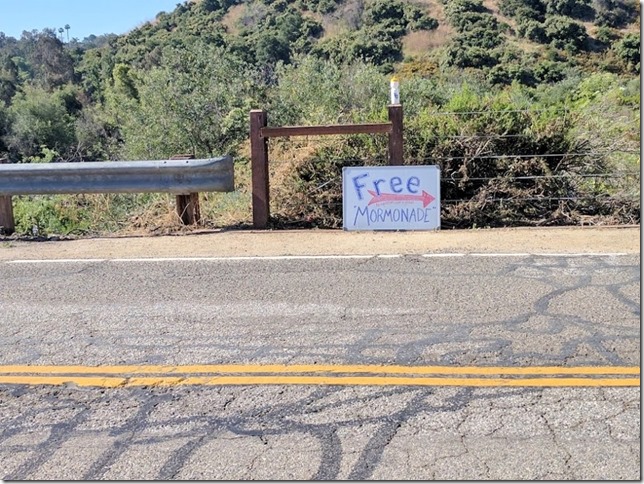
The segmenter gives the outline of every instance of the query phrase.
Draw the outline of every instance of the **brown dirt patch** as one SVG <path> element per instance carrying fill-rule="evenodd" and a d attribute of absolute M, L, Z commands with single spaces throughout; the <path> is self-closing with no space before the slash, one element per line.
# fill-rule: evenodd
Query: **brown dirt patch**
<path fill-rule="evenodd" d="M 211 231 L 178 236 L 140 237 L 121 237 L 54 241 L 33 241 L 0 239 L 0 260 L 41 259 L 189 257 L 363 254 L 369 255 L 388 254 L 463 253 L 640 253 L 640 227 L 565 227 L 450 230 L 426 232 L 347 232 L 340 230 L 244 231 Z"/>

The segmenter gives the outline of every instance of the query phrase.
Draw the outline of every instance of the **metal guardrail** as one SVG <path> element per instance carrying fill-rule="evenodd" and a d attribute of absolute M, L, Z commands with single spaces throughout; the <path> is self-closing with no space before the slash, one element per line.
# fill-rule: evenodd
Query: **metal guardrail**
<path fill-rule="evenodd" d="M 208 191 L 230 191 L 234 190 L 233 161 L 229 155 L 221 158 L 192 160 L 175 160 L 118 162 L 84 162 L 29 164 L 8 164 L 0 165 L 0 195 L 70 194 L 93 193 L 132 193 L 161 192 L 177 194 L 187 194 Z"/>
<path fill-rule="evenodd" d="M 0 229 L 10 234 L 15 229 L 10 196 L 17 195 L 105 193 L 136 193 L 157 192 L 177 194 L 177 213 L 185 225 L 199 222 L 198 193 L 208 191 L 225 192 L 234 191 L 234 176 L 233 161 L 230 156 L 209 159 L 191 159 L 147 161 L 83 162 L 29 164 L 0 164 Z"/>

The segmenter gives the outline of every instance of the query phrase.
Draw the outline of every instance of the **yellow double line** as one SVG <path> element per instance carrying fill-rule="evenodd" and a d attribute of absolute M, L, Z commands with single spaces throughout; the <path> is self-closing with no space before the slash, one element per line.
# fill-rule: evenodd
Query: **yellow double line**
<path fill-rule="evenodd" d="M 0 366 L 0 384 L 45 385 L 74 384 L 78 386 L 111 388 L 145 386 L 214 385 L 288 385 L 431 386 L 510 387 L 629 387 L 640 386 L 640 367 L 601 367 L 488 367 L 428 366 L 328 365 L 236 364 L 226 365 L 138 366 L 134 365 L 114 366 Z"/>

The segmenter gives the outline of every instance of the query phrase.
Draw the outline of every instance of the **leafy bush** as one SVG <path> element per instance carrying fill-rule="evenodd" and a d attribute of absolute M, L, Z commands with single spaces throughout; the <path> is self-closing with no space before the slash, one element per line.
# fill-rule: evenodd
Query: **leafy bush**
<path fill-rule="evenodd" d="M 487 74 L 487 78 L 491 84 L 505 85 L 509 85 L 516 81 L 523 85 L 532 86 L 536 83 L 535 74 L 528 68 L 519 64 L 498 64 L 490 69 Z"/>
<path fill-rule="evenodd" d="M 405 18 L 407 22 L 407 29 L 411 31 L 420 30 L 432 30 L 438 28 L 438 21 L 432 18 L 425 12 L 417 6 L 409 3 L 405 3 Z"/>
<path fill-rule="evenodd" d="M 434 105 L 430 101 L 406 114 L 405 129 L 406 142 L 405 155 L 406 164 L 436 164 L 441 170 L 442 226 L 447 227 L 522 225 L 555 225 L 575 223 L 589 216 L 598 221 L 639 221 L 638 197 L 608 199 L 607 194 L 620 194 L 624 188 L 608 183 L 600 184 L 588 182 L 585 175 L 609 170 L 609 159 L 604 157 L 555 156 L 551 154 L 582 151 L 589 142 L 588 134 L 577 130 L 586 120 L 577 126 L 575 114 L 562 115 L 562 105 L 535 107 L 535 96 L 516 84 L 504 90 L 484 93 L 484 85 L 472 86 L 465 84 L 451 91 L 451 96 Z M 344 140 L 322 143 L 295 159 L 281 182 L 275 201 L 275 222 L 279 225 L 290 223 L 338 227 L 342 221 L 341 175 L 343 166 L 383 164 L 386 145 L 370 142 L 367 136 L 355 136 Z M 611 86 L 615 79 L 605 78 L 593 81 L 594 85 Z M 568 99 L 575 83 L 565 86 L 563 98 Z M 435 86 L 423 92 L 442 91 L 446 86 Z M 577 91 L 586 92 L 594 87 L 587 83 Z M 521 67 L 516 65 L 512 75 L 521 75 Z M 499 198 L 505 199 L 502 205 L 497 202 Z M 553 174 L 565 177 L 550 178 Z"/>
<path fill-rule="evenodd" d="M 385 71 L 389 71 L 392 63 L 402 60 L 402 43 L 400 38 L 394 38 L 390 31 L 369 27 L 325 40 L 319 43 L 311 52 L 321 58 L 339 63 L 366 62 L 383 66 Z"/>
<path fill-rule="evenodd" d="M 277 72 L 278 84 L 272 92 L 270 102 L 271 124 L 282 125 L 307 124 L 328 124 L 375 121 L 383 116 L 382 109 L 388 98 L 388 80 L 375 66 L 360 62 L 349 65 L 342 65 L 310 56 L 301 57 L 295 59 L 291 65 L 279 65 Z"/>
<path fill-rule="evenodd" d="M 561 81 L 565 78 L 565 73 L 566 65 L 560 62 L 552 61 L 546 59 L 536 65 L 533 72 L 536 79 L 542 83 L 553 83 Z"/>
<path fill-rule="evenodd" d="M 24 157 L 31 157 L 40 155 L 43 147 L 56 151 L 65 157 L 70 151 L 75 140 L 74 131 L 74 119 L 67 111 L 61 90 L 52 93 L 40 88 L 25 86 L 22 92 L 16 95 L 9 110 L 10 127 L 6 136 L 6 144 L 14 152 Z"/>
<path fill-rule="evenodd" d="M 606 45 L 609 45 L 620 38 L 620 36 L 615 29 L 605 26 L 600 26 L 596 31 L 595 36 L 598 41 Z"/>
<path fill-rule="evenodd" d="M 614 48 L 618 56 L 626 65 L 628 70 L 632 72 L 639 73 L 640 71 L 641 45 L 640 34 L 630 33 L 625 35 L 623 39 L 616 44 Z"/>
<path fill-rule="evenodd" d="M 552 15 L 559 15 L 577 18 L 585 18 L 592 17 L 594 11 L 590 5 L 590 0 L 545 0 L 546 9 L 546 13 Z"/>
<path fill-rule="evenodd" d="M 444 52 L 446 65 L 461 68 L 479 68 L 492 67 L 498 63 L 499 52 L 491 50 L 501 45 L 504 41 L 498 21 L 488 13 L 480 0 L 450 0 L 445 7 L 445 12 L 451 23 L 459 33 L 453 39 Z"/>
<path fill-rule="evenodd" d="M 545 11 L 544 4 L 539 0 L 500 0 L 499 5 L 499 9 L 501 13 L 507 16 L 512 17 L 520 21 L 530 19 L 539 21 L 543 21 L 545 18 Z"/>
<path fill-rule="evenodd" d="M 394 29 L 399 28 L 405 31 L 407 22 L 405 18 L 405 9 L 403 3 L 398 1 L 380 0 L 376 0 L 366 6 L 363 16 L 364 25 L 371 26 L 379 25 L 385 28 L 390 28 Z"/>
<path fill-rule="evenodd" d="M 482 0 L 446 0 L 444 9 L 446 16 L 450 19 L 450 23 L 455 18 L 464 13 L 471 12 L 477 12 L 481 13 L 487 11 L 483 5 Z"/>
<path fill-rule="evenodd" d="M 617 28 L 625 25 L 635 20 L 639 14 L 639 3 L 620 0 L 595 0 L 595 25 Z"/>
<path fill-rule="evenodd" d="M 199 5 L 202 10 L 206 12 L 227 11 L 231 7 L 240 3 L 241 3 L 241 0 L 201 0 Z"/>
<path fill-rule="evenodd" d="M 568 49 L 573 51 L 577 51 L 583 48 L 588 37 L 585 27 L 581 24 L 566 17 L 558 16 L 552 16 L 547 18 L 544 24 L 545 33 L 550 42 L 555 48 Z"/>
<path fill-rule="evenodd" d="M 492 15 L 475 12 L 465 12 L 457 15 L 452 18 L 451 22 L 458 32 L 463 33 L 475 27 L 494 32 L 499 31 L 499 25 L 497 20 Z"/>
<path fill-rule="evenodd" d="M 517 33 L 521 36 L 526 38 L 534 42 L 544 44 L 548 42 L 548 37 L 544 25 L 538 21 L 534 20 L 526 20 L 521 22 L 520 22 L 517 29 Z"/>
<path fill-rule="evenodd" d="M 79 198 L 60 196 L 33 196 L 29 197 L 18 197 L 14 206 L 14 215 L 17 234 L 38 235 L 56 234 L 63 235 L 75 234 L 80 235 L 86 233 L 89 227 L 88 221 L 90 216 Z"/>
<path fill-rule="evenodd" d="M 468 68 L 466 67 L 476 68 L 491 67 L 497 64 L 498 60 L 498 53 L 483 47 L 476 46 L 472 47 L 461 42 L 457 37 L 447 48 L 445 52 L 445 57 L 447 65 L 462 68 Z"/>
<path fill-rule="evenodd" d="M 159 159 L 179 153 L 191 153 L 198 157 L 235 153 L 236 148 L 248 135 L 247 114 L 261 95 L 261 84 L 257 72 L 219 48 L 197 43 L 189 49 L 169 50 L 165 53 L 161 66 L 150 71 L 137 73 L 140 80 L 137 85 L 138 100 L 129 99 L 115 92 L 109 104 L 124 141 L 124 155 L 129 159 Z"/>
<path fill-rule="evenodd" d="M 297 0 L 295 3 L 300 5 L 303 9 L 324 14 L 328 14 L 335 11 L 338 5 L 338 2 L 331 0 Z"/>
<path fill-rule="evenodd" d="M 472 47 L 478 47 L 486 49 L 492 49 L 502 44 L 503 42 L 503 36 L 497 31 L 488 29 L 484 27 L 481 27 L 477 24 L 476 26 L 458 35 L 457 39 L 460 44 Z"/>

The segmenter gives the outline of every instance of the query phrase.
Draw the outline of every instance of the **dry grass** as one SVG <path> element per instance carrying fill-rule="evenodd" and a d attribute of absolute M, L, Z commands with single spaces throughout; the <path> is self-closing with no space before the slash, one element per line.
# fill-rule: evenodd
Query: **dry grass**
<path fill-rule="evenodd" d="M 403 40 L 403 51 L 405 55 L 412 55 L 441 47 L 449 41 L 455 32 L 446 18 L 443 6 L 441 2 L 437 0 L 418 0 L 416 3 L 421 7 L 425 8 L 429 16 L 437 20 L 439 24 L 437 28 L 431 31 L 415 32 L 407 35 Z"/>
<path fill-rule="evenodd" d="M 331 38 L 349 31 L 353 31 L 360 27 L 361 7 L 370 2 L 363 2 L 363 0 L 347 0 L 338 6 L 336 11 L 326 15 L 315 17 L 322 25 L 324 30 L 323 38 Z"/>
<path fill-rule="evenodd" d="M 244 3 L 231 7 L 221 20 L 221 23 L 225 26 L 228 33 L 235 35 L 239 34 L 239 20 L 243 15 L 247 7 Z"/>
<path fill-rule="evenodd" d="M 324 146 L 331 146 L 339 142 L 336 137 L 331 136 L 311 141 L 306 138 L 286 139 L 272 143 L 270 149 L 270 157 L 271 161 L 270 170 L 271 213 L 276 217 L 295 222 L 302 222 L 293 218 L 293 207 L 298 207 L 298 211 L 315 211 L 317 207 L 312 207 L 306 192 L 298 188 L 300 184 L 296 180 L 298 170 L 314 156 Z"/>
<path fill-rule="evenodd" d="M 348 28 L 344 25 L 341 24 L 336 21 L 333 21 L 327 18 L 329 17 L 325 17 L 321 22 L 324 30 L 322 37 L 322 39 L 335 37 L 344 33 L 348 31 Z"/>
<path fill-rule="evenodd" d="M 403 39 L 403 52 L 405 56 L 415 56 L 424 54 L 433 47 L 437 47 L 432 43 L 431 31 L 419 31 L 417 32 L 412 32 L 406 35 Z"/>
<path fill-rule="evenodd" d="M 186 233 L 205 228 L 216 228 L 240 226 L 247 226 L 252 223 L 251 200 L 250 164 L 236 164 L 235 169 L 235 191 L 226 193 L 212 192 L 200 193 L 200 201 L 201 223 L 197 226 L 183 226 L 176 212 L 176 196 L 168 194 L 158 194 L 150 203 L 140 206 L 137 212 L 119 221 L 122 229 L 115 231 L 109 231 L 110 234 L 125 235 L 161 235 Z M 101 211 L 96 208 L 96 213 L 101 217 Z"/>
<path fill-rule="evenodd" d="M 447 23 L 443 5 L 439 0 L 423 0 L 418 2 L 418 3 L 426 8 L 429 16 L 436 19 L 441 23 Z"/>
<path fill-rule="evenodd" d="M 422 39 L 423 44 L 426 49 L 429 50 L 441 47 L 447 43 L 451 39 L 454 34 L 454 30 L 446 21 L 442 21 L 436 29 L 424 32 L 426 35 Z"/>

